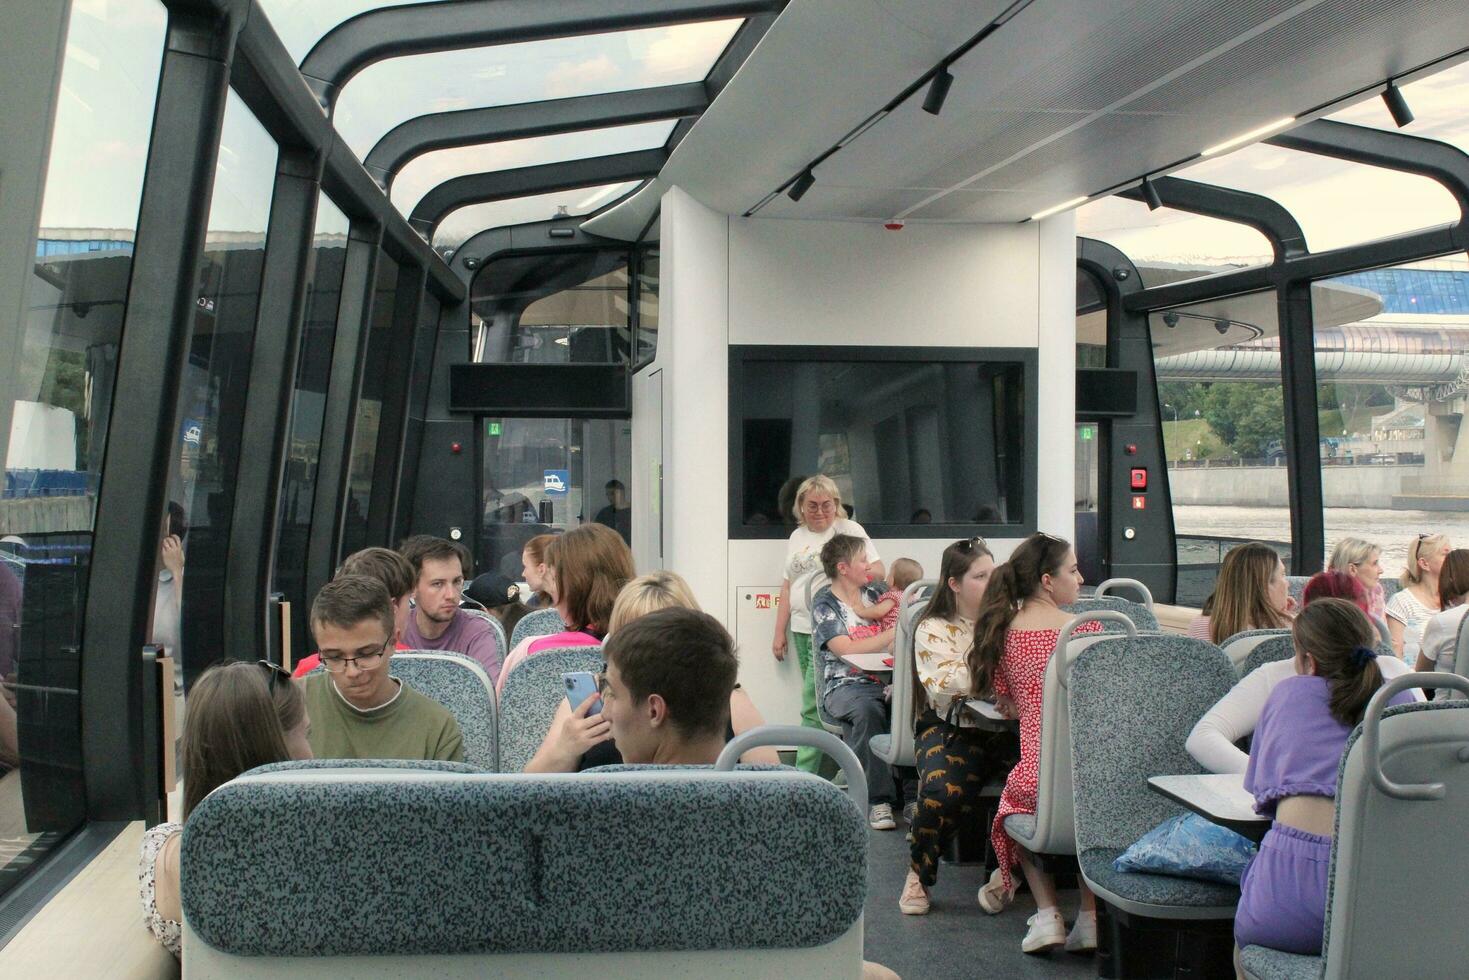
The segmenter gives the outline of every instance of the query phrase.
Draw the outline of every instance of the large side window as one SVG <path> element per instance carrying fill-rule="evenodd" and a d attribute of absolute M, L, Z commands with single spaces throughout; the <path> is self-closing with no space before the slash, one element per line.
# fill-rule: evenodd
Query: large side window
<path fill-rule="evenodd" d="M 367 542 L 367 520 L 373 488 L 373 476 L 381 417 L 386 372 L 400 367 L 390 365 L 394 305 L 400 265 L 385 253 L 379 253 L 373 303 L 367 338 L 367 352 L 354 432 L 342 551 L 344 556 L 364 547 Z"/>
<path fill-rule="evenodd" d="M 0 396 L 13 404 L 10 430 L 0 432 L 0 454 L 5 460 L 5 484 L 0 506 L 0 714 L 0 897 L 10 890 L 37 861 L 84 820 L 79 721 L 79 655 L 96 496 L 109 425 L 108 421 L 166 24 L 166 9 L 156 0 L 115 0 L 107 4 L 73 3 L 32 276 L 16 361 L 0 365 Z"/>

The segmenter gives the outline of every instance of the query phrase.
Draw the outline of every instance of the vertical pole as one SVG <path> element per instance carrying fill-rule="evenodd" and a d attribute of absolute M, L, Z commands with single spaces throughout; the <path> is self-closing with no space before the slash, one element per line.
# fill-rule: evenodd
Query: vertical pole
<path fill-rule="evenodd" d="M 427 276 L 425 269 L 404 262 L 400 269 L 395 291 L 387 374 L 383 380 L 382 404 L 374 463 L 373 488 L 367 518 L 369 543 L 391 547 L 394 539 L 397 509 L 402 477 L 409 393 L 416 334 L 421 313 Z"/>
<path fill-rule="evenodd" d="M 1323 488 L 1320 461 L 1313 318 L 1309 281 L 1282 279 L 1277 284 L 1279 332 L 1281 341 L 1284 414 L 1292 547 L 1291 575 L 1310 575 L 1322 569 L 1324 562 Z"/>

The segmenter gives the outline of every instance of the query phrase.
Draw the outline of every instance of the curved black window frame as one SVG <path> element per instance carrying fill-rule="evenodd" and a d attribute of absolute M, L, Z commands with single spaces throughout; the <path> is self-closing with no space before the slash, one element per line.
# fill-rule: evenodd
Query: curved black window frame
<path fill-rule="evenodd" d="M 970 363 L 1019 364 L 1023 371 L 1021 452 L 1022 460 L 1021 521 L 991 524 L 951 522 L 923 524 L 874 521 L 857 514 L 855 518 L 873 539 L 955 538 L 976 535 L 1005 539 L 1021 539 L 1037 531 L 1038 461 L 1035 451 L 1038 434 L 1038 351 L 1034 348 L 954 347 L 862 347 L 790 345 L 730 345 L 729 350 L 729 437 L 728 534 L 733 540 L 776 540 L 788 538 L 794 525 L 779 524 L 751 525 L 744 523 L 745 451 L 742 422 L 760 407 L 746 402 L 744 379 L 745 365 L 757 362 L 809 362 L 827 360 L 854 362 Z"/>

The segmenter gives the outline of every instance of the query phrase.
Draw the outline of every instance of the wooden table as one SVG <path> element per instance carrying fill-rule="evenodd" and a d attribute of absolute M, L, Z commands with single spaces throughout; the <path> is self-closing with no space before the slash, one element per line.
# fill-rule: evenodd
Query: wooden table
<path fill-rule="evenodd" d="M 1232 830 L 1256 842 L 1260 841 L 1271 826 L 1271 818 L 1254 813 L 1254 798 L 1243 788 L 1243 773 L 1168 775 L 1149 777 L 1148 782 L 1149 788 L 1213 822 Z"/>

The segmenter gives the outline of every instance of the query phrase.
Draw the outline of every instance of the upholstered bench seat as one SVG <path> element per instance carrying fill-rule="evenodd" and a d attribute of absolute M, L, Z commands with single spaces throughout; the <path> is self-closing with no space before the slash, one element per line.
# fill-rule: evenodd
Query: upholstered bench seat
<path fill-rule="evenodd" d="M 1077 858 L 1087 880 L 1100 896 L 1126 912 L 1150 917 L 1215 919 L 1232 917 L 1239 898 L 1239 889 L 1235 886 L 1168 875 L 1116 871 L 1114 861 L 1124 852 L 1123 848 L 1100 847 L 1086 850 Z"/>
<path fill-rule="evenodd" d="M 1258 946 L 1248 946 L 1241 951 L 1241 961 L 1247 975 L 1254 980 L 1320 980 L 1325 966 L 1323 957 L 1290 953 Z"/>

